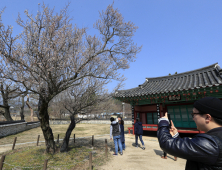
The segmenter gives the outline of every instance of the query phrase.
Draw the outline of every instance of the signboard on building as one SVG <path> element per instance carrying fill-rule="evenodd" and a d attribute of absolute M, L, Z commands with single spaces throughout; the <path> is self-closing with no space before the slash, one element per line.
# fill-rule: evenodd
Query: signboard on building
<path fill-rule="evenodd" d="M 181 96 L 179 95 L 171 95 L 173 96 L 169 96 L 168 99 L 170 101 L 174 101 L 181 100 Z"/>

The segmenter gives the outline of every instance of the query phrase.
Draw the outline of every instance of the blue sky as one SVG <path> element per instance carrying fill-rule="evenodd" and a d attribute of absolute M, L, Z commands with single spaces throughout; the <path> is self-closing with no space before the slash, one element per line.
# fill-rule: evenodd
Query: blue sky
<path fill-rule="evenodd" d="M 177 71 L 179 73 L 196 69 L 210 65 L 217 62 L 222 67 L 222 0 L 179 0 L 115 0 L 114 7 L 118 8 L 126 21 L 132 21 L 135 25 L 139 27 L 134 37 L 134 41 L 139 45 L 143 45 L 142 51 L 138 54 L 135 62 L 131 63 L 129 69 L 121 71 L 127 79 L 125 83 L 124 89 L 128 89 L 136 87 L 144 82 L 146 77 L 156 77 L 168 75 L 169 73 L 173 74 Z M 105 10 L 107 6 L 113 2 L 113 0 L 62 0 L 46 0 L 45 3 L 57 11 L 64 7 L 69 2 L 71 2 L 69 10 L 75 24 L 80 27 L 88 27 L 90 32 L 94 34 L 93 24 L 99 17 L 99 11 Z M 14 28 L 15 34 L 20 32 L 21 28 L 17 26 L 15 21 L 19 11 L 24 17 L 24 10 L 27 9 L 34 14 L 38 11 L 38 3 L 42 4 L 44 1 L 32 0 L 1 0 L 0 9 L 6 7 L 3 17 L 3 21 L 6 25 L 11 24 Z M 115 86 L 115 82 L 107 86 L 110 90 Z"/>

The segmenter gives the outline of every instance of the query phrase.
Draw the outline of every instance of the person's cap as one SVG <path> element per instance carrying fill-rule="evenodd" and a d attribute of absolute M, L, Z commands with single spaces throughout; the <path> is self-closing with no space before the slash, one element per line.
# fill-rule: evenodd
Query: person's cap
<path fill-rule="evenodd" d="M 209 114 L 213 117 L 220 119 L 222 119 L 222 101 L 220 99 L 213 97 L 206 97 L 204 98 L 203 98 L 195 102 L 193 106 L 194 107 L 201 112 Z"/>

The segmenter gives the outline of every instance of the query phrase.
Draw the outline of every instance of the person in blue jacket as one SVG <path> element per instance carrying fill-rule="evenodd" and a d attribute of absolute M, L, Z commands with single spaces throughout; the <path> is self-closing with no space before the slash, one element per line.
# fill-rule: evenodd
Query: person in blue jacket
<path fill-rule="evenodd" d="M 138 147 L 138 137 L 139 137 L 142 144 L 142 149 L 145 149 L 145 147 L 144 143 L 142 139 L 143 131 L 142 122 L 139 121 L 139 117 L 138 119 L 137 117 L 136 122 L 134 126 L 134 130 L 136 143 L 136 147 Z"/>

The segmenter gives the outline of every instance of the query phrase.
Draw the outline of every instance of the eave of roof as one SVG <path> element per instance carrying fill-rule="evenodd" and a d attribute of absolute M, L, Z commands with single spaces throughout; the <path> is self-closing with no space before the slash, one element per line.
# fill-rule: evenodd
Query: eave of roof
<path fill-rule="evenodd" d="M 116 91 L 114 97 L 132 97 L 148 95 L 154 94 L 165 93 L 169 92 L 186 90 L 191 89 L 202 88 L 216 86 L 222 84 L 222 70 L 218 64 L 219 63 L 214 63 L 216 64 L 209 65 L 209 66 L 194 70 L 185 72 L 178 74 L 159 77 L 148 78 L 147 77 L 145 82 L 137 87 L 131 89 L 125 90 Z"/>

